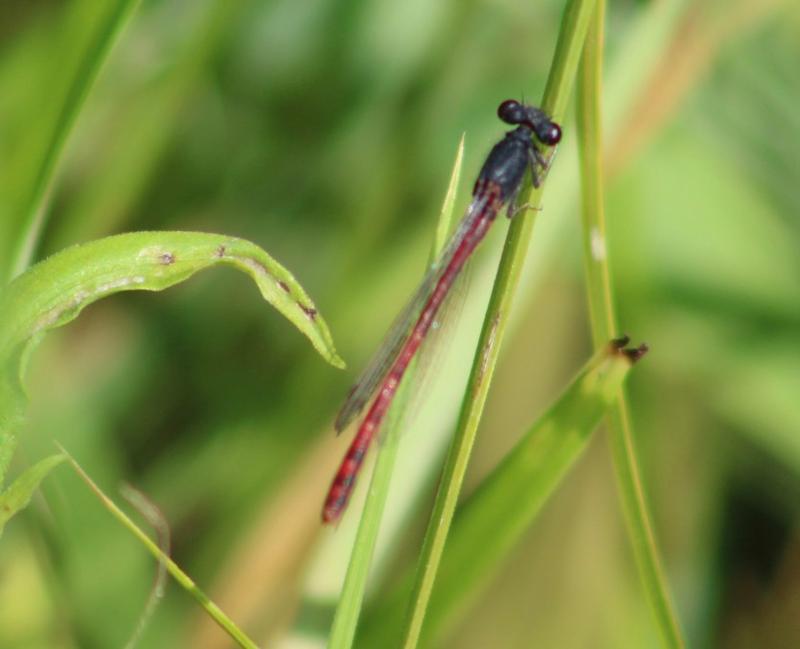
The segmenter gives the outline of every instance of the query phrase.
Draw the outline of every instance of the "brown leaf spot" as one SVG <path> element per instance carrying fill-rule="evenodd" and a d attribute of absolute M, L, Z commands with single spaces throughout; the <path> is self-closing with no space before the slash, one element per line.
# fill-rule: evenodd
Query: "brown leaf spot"
<path fill-rule="evenodd" d="M 308 316 L 310 320 L 314 321 L 317 315 L 317 311 L 315 308 L 306 306 L 302 304 L 298 303 L 299 308 Z"/>

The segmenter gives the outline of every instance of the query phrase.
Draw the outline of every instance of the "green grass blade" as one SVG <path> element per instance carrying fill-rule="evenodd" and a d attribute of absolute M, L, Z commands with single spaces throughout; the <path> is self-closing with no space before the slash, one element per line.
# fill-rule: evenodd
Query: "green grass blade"
<path fill-rule="evenodd" d="M 603 51 L 604 1 L 599 0 L 586 42 L 579 78 L 577 98 L 578 127 L 582 190 L 582 232 L 583 254 L 593 341 L 597 348 L 616 331 L 616 327 L 606 241 L 606 229 L 604 205 L 601 94 Z M 615 404 L 607 417 L 618 487 L 640 577 L 665 647 L 678 648 L 685 646 L 663 572 L 652 523 L 644 493 L 633 442 L 633 434 L 625 394 L 620 388 Z"/>
<path fill-rule="evenodd" d="M 617 327 L 613 311 L 610 306 L 613 302 L 609 265 L 607 261 L 606 222 L 603 201 L 602 126 L 601 109 L 602 39 L 604 0 L 598 0 L 596 12 L 587 40 L 581 65 L 576 95 L 577 118 L 576 122 L 579 145 L 581 177 L 582 223 L 582 245 L 593 342 L 596 347 L 615 334 Z"/>
<path fill-rule="evenodd" d="M 257 645 L 209 598 L 183 570 L 146 534 L 111 500 L 89 476 L 71 455 L 61 449 L 75 470 L 101 502 L 122 525 L 129 530 L 156 559 L 165 567 L 167 571 L 184 590 L 193 597 L 208 614 L 239 646 L 245 649 L 257 649 Z"/>
<path fill-rule="evenodd" d="M 402 419 L 402 411 L 406 404 L 409 381 L 403 381 L 398 389 L 394 405 L 389 412 L 385 423 L 382 444 L 379 450 L 359 526 L 353 546 L 340 601 L 336 609 L 328 643 L 329 649 L 347 649 L 352 646 L 364 598 L 368 575 L 386 502 L 399 444 L 398 426 Z M 416 362 L 406 371 L 409 377 L 413 378 Z"/>
<path fill-rule="evenodd" d="M 416 357 L 407 370 L 383 427 L 383 442 L 379 447 L 377 459 L 353 548 L 341 595 L 334 617 L 328 644 L 331 649 L 347 649 L 352 646 L 364 598 L 370 566 L 388 493 L 399 445 L 398 429 L 403 420 L 402 413 L 407 404 L 408 386 L 413 382 L 417 361 Z M 440 213 L 431 252 L 431 260 L 435 259 L 445 244 L 452 223 L 453 212 L 463 160 L 464 138 L 462 134 L 458 147 L 448 186 Z"/>
<path fill-rule="evenodd" d="M 12 256 L 10 276 L 14 277 L 24 271 L 30 263 L 43 228 L 46 216 L 46 200 L 67 141 L 91 88 L 117 37 L 127 23 L 139 0 L 118 0 L 106 9 L 106 14 L 89 37 L 84 54 L 79 63 L 61 106 L 50 129 L 51 133 L 26 199 L 22 206 L 21 219 L 22 229 L 17 238 L 17 247 Z M 6 268 L 4 274 L 10 270 Z"/>
<path fill-rule="evenodd" d="M 62 455 L 53 455 L 40 461 L 25 471 L 4 491 L 0 495 L 0 537 L 7 521 L 28 505 L 33 494 L 43 479 L 58 465 L 66 458 Z"/>
<path fill-rule="evenodd" d="M 416 646 L 462 483 L 495 366 L 500 346 L 532 231 L 533 219 L 530 213 L 515 217 L 510 227 L 482 330 L 457 428 L 446 462 L 422 550 L 418 576 L 413 592 L 403 646 L 409 649 Z M 542 106 L 559 122 L 564 114 L 594 4 L 594 0 L 571 0 L 566 7 Z M 542 188 L 530 192 L 528 203 L 539 207 Z"/>
<path fill-rule="evenodd" d="M 438 254 L 444 247 L 453 225 L 453 213 L 463 164 L 465 137 L 463 133 L 458 144 L 456 156 L 444 201 L 442 206 L 436 231 L 434 243 L 431 250 L 431 262 L 435 259 Z"/>

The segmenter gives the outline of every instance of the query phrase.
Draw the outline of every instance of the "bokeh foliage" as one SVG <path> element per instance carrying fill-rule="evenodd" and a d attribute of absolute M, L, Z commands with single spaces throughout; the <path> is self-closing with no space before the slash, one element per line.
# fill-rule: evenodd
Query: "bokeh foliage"
<path fill-rule="evenodd" d="M 248 238 L 290 268 L 327 318 L 339 350 L 353 369 L 362 365 L 420 274 L 459 135 L 468 132 L 464 177 L 470 179 L 502 128 L 493 113 L 499 99 L 539 96 L 555 40 L 561 2 L 237 1 L 142 2 L 123 31 L 76 122 L 49 200 L 49 218 L 37 259 L 75 243 L 130 230 L 203 230 Z M 798 185 L 800 13 L 792 2 L 611 2 L 608 27 L 609 179 L 609 248 L 622 328 L 648 341 L 653 351 L 629 382 L 642 463 L 670 579 L 691 646 L 786 647 L 800 642 L 790 599 L 798 597 L 800 456 L 800 244 Z M 352 377 L 323 364 L 299 333 L 261 303 L 249 282 L 225 272 L 198 278 L 166 294 L 117 296 L 91 307 L 75 323 L 51 336 L 31 360 L 29 414 L 12 474 L 52 453 L 55 437 L 110 491 L 121 481 L 133 482 L 161 507 L 172 531 L 174 557 L 257 638 L 270 638 L 291 624 L 323 493 L 342 445 L 333 446 L 330 421 Z M 649 647 L 654 637 L 620 521 L 607 449 L 599 437 L 451 640 L 451 646 Z M 61 467 L 46 481 L 42 498 L 8 525 L 0 545 L 0 647 L 121 647 L 135 626 L 153 579 L 154 563 L 99 505 L 76 476 Z M 472 485 L 484 476 L 590 352 L 578 244 L 577 181 L 569 122 L 532 247 L 531 276 L 499 369 L 473 462 Z M 43 154 L 50 124 L 78 64 L 85 39 L 103 18 L 94 0 L 6 2 L 0 10 L 0 254 L 7 265 L 19 229 L 28 178 Z M 140 646 L 223 646 L 185 594 L 170 584 Z M 502 235 L 494 233 L 482 250 L 473 284 L 479 297 Z M 414 556 L 420 531 L 405 527 L 387 571 Z M 659 11 L 668 16 L 663 39 L 637 39 Z M 442 375 L 460 383 L 452 361 L 444 361 Z M 307 586 L 300 621 L 311 620 Z"/>

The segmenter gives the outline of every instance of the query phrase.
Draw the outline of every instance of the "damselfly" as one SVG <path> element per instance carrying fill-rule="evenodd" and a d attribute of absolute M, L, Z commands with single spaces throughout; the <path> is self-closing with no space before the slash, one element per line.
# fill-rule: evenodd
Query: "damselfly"
<path fill-rule="evenodd" d="M 342 514 L 351 495 L 365 455 L 390 406 L 408 366 L 431 328 L 437 313 L 462 268 L 484 236 L 504 205 L 508 204 L 508 217 L 513 217 L 517 195 L 526 171 L 530 168 L 533 184 L 538 187 L 540 182 L 539 171 L 546 169 L 547 163 L 534 141 L 534 136 L 542 145 L 553 146 L 561 140 L 561 128 L 541 109 L 508 99 L 499 105 L 498 115 L 504 122 L 518 126 L 493 147 L 482 167 L 472 192 L 472 199 L 463 217 L 438 258 L 431 266 L 417 290 L 394 324 L 383 344 L 351 390 L 336 419 L 335 428 L 340 433 L 360 413 L 374 394 L 374 399 L 359 427 L 328 492 L 322 514 L 324 523 L 336 522 Z"/>

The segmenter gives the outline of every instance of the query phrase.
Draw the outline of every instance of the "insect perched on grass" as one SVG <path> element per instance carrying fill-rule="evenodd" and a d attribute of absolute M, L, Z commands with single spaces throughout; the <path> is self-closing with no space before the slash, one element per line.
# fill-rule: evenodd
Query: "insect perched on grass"
<path fill-rule="evenodd" d="M 365 455 L 389 408 L 404 374 L 430 329 L 439 310 L 460 271 L 484 236 L 504 205 L 508 204 L 508 216 L 513 218 L 516 199 L 526 170 L 530 169 L 533 185 L 539 186 L 539 169 L 546 169 L 547 163 L 534 142 L 533 136 L 543 145 L 554 146 L 561 140 L 561 129 L 541 109 L 512 100 L 506 100 L 498 107 L 498 115 L 504 122 L 518 126 L 493 147 L 482 167 L 473 189 L 472 199 L 463 217 L 438 258 L 431 266 L 411 300 L 401 313 L 382 345 L 351 390 L 336 419 L 335 428 L 340 433 L 360 413 L 371 397 L 375 396 L 332 482 L 323 509 L 322 518 L 325 523 L 332 523 L 340 518 L 350 498 Z"/>

